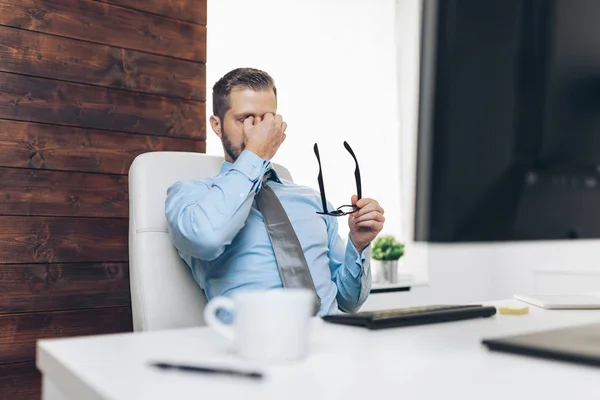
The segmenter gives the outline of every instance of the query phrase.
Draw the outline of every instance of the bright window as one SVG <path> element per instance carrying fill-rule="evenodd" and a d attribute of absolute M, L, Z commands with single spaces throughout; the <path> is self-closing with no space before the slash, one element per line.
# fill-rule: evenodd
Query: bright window
<path fill-rule="evenodd" d="M 397 66 L 396 9 L 395 0 L 253 0 L 220 0 L 208 2 L 207 112 L 210 117 L 212 110 L 210 96 L 213 83 L 232 68 L 248 66 L 262 69 L 273 75 L 278 89 L 278 111 L 288 123 L 287 139 L 273 160 L 288 167 L 297 183 L 318 189 L 317 179 L 318 167 L 312 148 L 314 143 L 318 142 L 322 160 L 327 197 L 335 206 L 347 204 L 355 190 L 352 159 L 342 146 L 345 139 L 353 148 L 360 163 L 363 185 L 363 196 L 377 199 L 386 210 L 387 223 L 383 231 L 404 238 L 408 235 L 408 225 L 403 219 L 401 201 L 405 201 L 407 194 L 401 195 L 402 166 L 400 124 L 401 103 L 398 99 L 399 70 Z M 208 125 L 207 136 L 207 153 L 223 155 L 220 142 Z M 340 220 L 340 233 L 345 239 L 348 231 L 347 222 Z"/>

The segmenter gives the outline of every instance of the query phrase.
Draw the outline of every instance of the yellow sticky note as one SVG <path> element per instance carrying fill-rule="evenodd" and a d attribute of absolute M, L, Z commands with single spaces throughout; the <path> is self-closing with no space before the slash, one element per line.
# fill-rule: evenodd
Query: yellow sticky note
<path fill-rule="evenodd" d="M 528 313 L 529 311 L 529 306 L 499 306 L 498 309 L 499 313 L 505 315 L 523 315 Z"/>

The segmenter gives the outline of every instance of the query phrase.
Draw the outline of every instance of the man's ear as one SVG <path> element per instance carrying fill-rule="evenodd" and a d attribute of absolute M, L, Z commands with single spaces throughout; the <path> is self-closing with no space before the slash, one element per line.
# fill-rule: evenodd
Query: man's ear
<path fill-rule="evenodd" d="M 222 124 L 220 118 L 214 115 L 213 114 L 210 118 L 210 122 L 212 130 L 214 131 L 216 135 L 220 138 L 222 137 Z"/>

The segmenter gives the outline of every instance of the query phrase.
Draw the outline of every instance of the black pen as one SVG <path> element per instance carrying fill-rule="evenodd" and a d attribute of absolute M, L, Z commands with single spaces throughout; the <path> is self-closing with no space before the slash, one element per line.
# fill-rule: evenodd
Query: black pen
<path fill-rule="evenodd" d="M 229 375 L 233 376 L 256 379 L 263 379 L 263 374 L 259 372 L 248 372 L 223 368 L 203 367 L 199 366 L 185 365 L 164 363 L 163 361 L 158 363 L 152 363 L 151 365 L 158 368 L 165 370 L 175 370 L 196 373 L 219 374 Z"/>

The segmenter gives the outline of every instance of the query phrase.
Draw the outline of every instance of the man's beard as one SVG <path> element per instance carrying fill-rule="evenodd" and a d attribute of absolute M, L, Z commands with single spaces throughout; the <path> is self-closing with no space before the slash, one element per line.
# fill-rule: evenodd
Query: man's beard
<path fill-rule="evenodd" d="M 235 162 L 245 147 L 245 143 L 242 144 L 240 148 L 233 145 L 224 129 L 222 129 L 221 141 L 224 149 L 228 156 Z"/>

